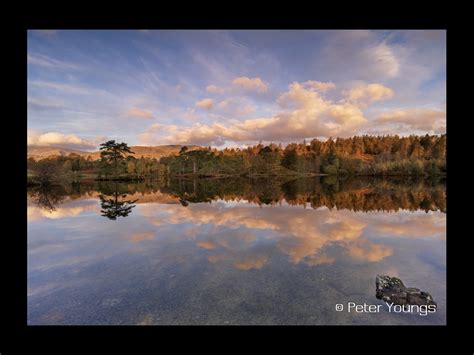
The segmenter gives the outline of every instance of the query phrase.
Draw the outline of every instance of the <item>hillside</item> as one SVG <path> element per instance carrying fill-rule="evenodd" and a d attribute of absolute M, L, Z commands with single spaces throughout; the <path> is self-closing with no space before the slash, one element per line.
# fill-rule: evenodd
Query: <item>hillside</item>
<path fill-rule="evenodd" d="M 91 152 L 58 147 L 50 146 L 42 146 L 30 145 L 27 149 L 27 158 L 31 157 L 38 160 L 53 156 L 66 156 L 72 153 L 77 154 L 86 158 L 91 156 L 91 159 L 96 160 L 100 158 L 100 152 L 98 151 Z M 158 159 L 161 157 L 179 153 L 182 146 L 180 145 L 164 145 L 160 146 L 131 146 L 131 150 L 134 152 L 133 156 L 139 158 L 142 156 L 149 158 L 154 158 Z M 199 146 L 188 146 L 189 150 L 192 150 L 200 148 Z"/>

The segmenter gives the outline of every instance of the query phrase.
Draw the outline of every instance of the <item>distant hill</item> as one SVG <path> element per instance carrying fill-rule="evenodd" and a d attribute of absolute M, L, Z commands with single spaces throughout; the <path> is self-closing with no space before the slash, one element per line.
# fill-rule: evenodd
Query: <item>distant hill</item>
<path fill-rule="evenodd" d="M 30 145 L 27 149 L 27 158 L 31 157 L 38 160 L 54 156 L 66 156 L 72 153 L 85 157 L 91 157 L 91 159 L 96 160 L 100 158 L 100 151 L 91 152 L 71 149 L 59 147 Z M 133 156 L 139 159 L 142 155 L 147 158 L 154 158 L 158 159 L 164 156 L 175 154 L 178 154 L 182 146 L 183 145 L 162 145 L 160 146 L 131 146 L 131 150 L 134 152 Z M 200 146 L 191 145 L 187 148 L 190 150 L 200 149 Z"/>

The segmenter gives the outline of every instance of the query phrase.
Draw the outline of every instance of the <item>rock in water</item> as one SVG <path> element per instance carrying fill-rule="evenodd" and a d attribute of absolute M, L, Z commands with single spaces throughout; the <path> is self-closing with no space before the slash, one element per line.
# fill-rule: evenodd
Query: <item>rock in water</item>
<path fill-rule="evenodd" d="M 377 298 L 389 303 L 393 303 L 399 305 L 436 305 L 431 295 L 427 292 L 422 291 L 417 288 L 409 287 L 408 289 L 399 278 L 387 276 L 388 275 L 376 275 L 376 296 Z"/>

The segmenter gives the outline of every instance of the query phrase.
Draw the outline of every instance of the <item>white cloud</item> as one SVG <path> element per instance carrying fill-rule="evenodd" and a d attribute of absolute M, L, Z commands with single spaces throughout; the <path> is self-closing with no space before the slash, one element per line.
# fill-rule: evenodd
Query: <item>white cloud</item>
<path fill-rule="evenodd" d="M 413 109 L 401 109 L 380 113 L 375 120 L 376 123 L 380 125 L 380 129 L 384 129 L 384 125 L 394 125 L 392 124 L 400 125 L 407 130 L 418 130 L 426 132 L 431 131 L 435 133 L 444 133 L 446 129 L 446 113 L 442 111 L 430 109 Z"/>
<path fill-rule="evenodd" d="M 178 144 L 221 145 L 235 143 L 245 143 L 259 141 L 276 141 L 287 142 L 313 137 L 346 137 L 363 133 L 380 134 L 396 132 L 400 134 L 415 131 L 441 133 L 445 131 L 445 113 L 441 111 L 422 109 L 408 109 L 383 112 L 370 121 L 365 116 L 363 110 L 373 103 L 390 99 L 395 95 L 393 90 L 381 84 L 375 83 L 368 84 L 360 83 L 350 89 L 342 91 L 343 100 L 335 101 L 323 96 L 325 91 L 335 89 L 335 84 L 328 82 L 307 81 L 292 83 L 286 92 L 280 95 L 276 101 L 279 111 L 268 116 L 238 120 L 238 116 L 244 116 L 256 111 L 256 108 L 240 98 L 231 97 L 219 102 L 200 100 L 201 107 L 212 108 L 215 113 L 210 116 L 216 121 L 209 123 L 196 123 L 190 126 L 159 125 L 159 131 L 155 125 L 144 131 L 140 137 L 141 141 Z M 158 140 L 157 133 L 161 135 Z"/>
<path fill-rule="evenodd" d="M 29 145 L 52 146 L 81 149 L 89 149 L 97 147 L 99 142 L 105 140 L 104 136 L 97 137 L 93 140 L 82 139 L 76 135 L 72 134 L 65 134 L 58 132 L 47 132 L 43 133 L 35 130 L 29 129 L 27 133 L 27 144 Z"/>
<path fill-rule="evenodd" d="M 367 120 L 364 116 L 359 106 L 350 102 L 336 103 L 321 96 L 318 92 L 309 89 L 300 83 L 294 82 L 289 86 L 289 90 L 280 96 L 277 102 L 283 110 L 272 117 L 254 118 L 228 124 L 219 123 L 205 124 L 198 123 L 189 127 L 178 127 L 174 125 L 160 125 L 161 131 L 168 135 L 163 139 L 170 143 L 209 145 L 207 144 L 221 145 L 228 141 L 241 142 L 261 140 L 268 141 L 285 141 L 320 136 L 350 136 L 356 134 L 359 129 L 366 124 Z M 142 138 L 150 139 L 153 135 L 154 128 L 146 131 L 142 134 Z"/>
<path fill-rule="evenodd" d="M 237 86 L 238 86 L 247 90 L 254 91 L 262 93 L 262 92 L 266 92 L 268 89 L 267 85 L 258 77 L 253 78 L 245 77 L 236 77 L 231 83 Z"/>
<path fill-rule="evenodd" d="M 344 92 L 344 94 L 349 102 L 356 103 L 362 106 L 365 106 L 374 102 L 379 101 L 390 99 L 394 96 L 394 91 L 386 86 L 377 83 L 367 84 L 360 85 Z"/>
<path fill-rule="evenodd" d="M 323 92 L 337 88 L 336 87 L 336 85 L 332 82 L 324 82 L 312 80 L 308 80 L 302 84 L 307 88 Z"/>
<path fill-rule="evenodd" d="M 209 98 L 205 98 L 205 99 L 200 100 L 195 103 L 196 106 L 202 108 L 210 110 L 214 105 L 214 101 L 213 100 Z"/>

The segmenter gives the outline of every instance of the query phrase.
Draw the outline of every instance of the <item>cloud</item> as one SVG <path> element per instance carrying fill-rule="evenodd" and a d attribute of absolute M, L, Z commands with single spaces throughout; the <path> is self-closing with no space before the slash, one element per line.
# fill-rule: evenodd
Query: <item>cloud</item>
<path fill-rule="evenodd" d="M 234 265 L 237 269 L 244 270 L 257 269 L 261 269 L 267 262 L 269 258 L 268 256 L 264 255 L 260 256 L 256 256 L 248 257 L 242 260 L 239 260 L 234 263 Z"/>
<path fill-rule="evenodd" d="M 375 83 L 370 84 L 365 84 L 359 85 L 349 90 L 343 92 L 349 102 L 357 103 L 362 106 L 366 106 L 371 103 L 378 101 L 386 100 L 392 98 L 394 94 L 393 90 L 383 85 Z"/>
<path fill-rule="evenodd" d="M 211 84 L 206 87 L 206 91 L 210 93 L 217 94 L 223 94 L 231 92 L 237 93 L 238 89 L 243 89 L 247 91 L 252 92 L 263 93 L 268 91 L 267 85 L 263 82 L 261 78 L 257 77 L 253 78 L 245 77 L 236 77 L 232 82 L 232 86 L 219 86 Z M 320 84 L 326 84 L 325 82 Z"/>
<path fill-rule="evenodd" d="M 255 118 L 229 124 L 217 123 L 205 124 L 197 123 L 190 127 L 182 127 L 161 125 L 162 131 L 168 134 L 163 140 L 171 143 L 180 144 L 222 145 L 227 141 L 241 142 L 262 140 L 267 141 L 284 141 L 300 139 L 307 137 L 330 136 L 350 136 L 355 134 L 359 128 L 366 124 L 367 120 L 358 106 L 350 102 L 336 103 L 321 96 L 318 92 L 309 89 L 300 83 L 294 82 L 289 86 L 289 90 L 278 98 L 277 102 L 282 111 L 271 117 L 265 117 Z M 150 129 L 144 133 L 150 133 Z"/>
<path fill-rule="evenodd" d="M 71 217 L 75 217 L 85 212 L 100 212 L 100 209 L 94 200 L 81 200 L 77 201 L 67 201 L 64 203 L 56 206 L 54 210 L 48 210 L 37 206 L 31 203 L 28 204 L 27 209 L 27 214 L 28 222 L 34 222 L 39 221 L 45 219 L 59 219 Z"/>
<path fill-rule="evenodd" d="M 61 83 L 47 81 L 35 80 L 29 80 L 27 85 L 38 87 L 41 89 L 51 89 L 60 91 L 65 93 L 77 95 L 91 95 L 97 93 L 98 90 L 90 89 L 86 87 Z"/>
<path fill-rule="evenodd" d="M 393 249 L 392 247 L 380 244 L 363 243 L 363 245 L 361 241 L 360 245 L 356 243 L 349 248 L 347 248 L 347 253 L 352 257 L 356 259 L 372 262 L 377 262 L 393 254 Z"/>
<path fill-rule="evenodd" d="M 203 204 L 191 204 L 184 209 L 174 196 L 165 201 L 165 195 L 155 192 L 152 197 L 137 192 L 129 198 L 139 198 L 140 207 L 139 211 L 144 218 L 143 230 L 124 234 L 124 238 L 134 242 L 151 241 L 160 229 L 155 228 L 160 226 L 167 229 L 174 225 L 176 230 L 185 228 L 183 232 L 211 263 L 222 262 L 241 270 L 259 269 L 283 256 L 295 264 L 303 263 L 314 266 L 352 259 L 363 262 L 377 262 L 383 260 L 396 252 L 397 238 L 446 238 L 446 215 L 440 212 L 402 211 L 390 216 L 383 212 L 359 213 L 343 209 L 336 211 L 325 207 L 314 209 L 302 209 L 282 204 L 278 208 L 267 206 L 257 208 L 246 203 L 225 203 L 222 200 L 238 202 L 239 198 L 232 194 L 221 196 L 219 201 Z M 77 215 L 85 211 L 93 211 L 100 213 L 98 205 L 94 199 L 98 196 L 87 194 L 58 206 L 58 212 L 52 213 L 41 210 L 29 200 L 28 207 L 28 221 L 36 221 L 45 218 L 63 218 Z M 150 202 L 161 203 L 160 210 Z M 148 223 L 155 227 L 147 228 Z"/>
<path fill-rule="evenodd" d="M 131 107 L 145 108 L 165 122 L 185 125 L 184 131 L 196 121 L 210 128 L 215 122 L 225 125 L 239 119 L 267 119 L 272 132 L 267 137 L 280 136 L 272 122 L 280 122 L 286 130 L 285 121 L 291 113 L 291 107 L 280 111 L 274 99 L 286 90 L 285 86 L 296 78 L 306 91 L 314 91 L 333 100 L 330 105 L 345 105 L 338 101 L 342 89 L 352 89 L 345 84 L 356 80 L 387 86 L 396 93 L 396 106 L 381 100 L 387 95 L 378 97 L 365 92 L 364 98 L 346 103 L 362 111 L 366 118 L 375 117 L 374 111 L 364 110 L 371 103 L 386 104 L 386 109 L 416 107 L 435 107 L 445 99 L 446 31 L 304 31 L 300 33 L 293 31 L 205 31 L 198 33 L 178 31 L 165 31 L 158 36 L 164 41 L 175 43 L 173 47 L 156 46 L 153 30 L 151 36 L 131 31 L 122 38 L 136 50 L 133 56 L 125 55 L 119 41 L 108 41 L 95 33 L 62 31 L 48 38 L 39 38 L 40 33 L 55 34 L 56 30 L 29 32 L 28 65 L 29 72 L 28 93 L 30 98 L 45 99 L 63 103 L 66 108 L 29 101 L 29 121 L 40 129 L 93 133 L 96 129 L 116 135 L 127 133 L 124 139 L 136 143 L 134 139 L 144 128 L 132 120 L 125 127 L 116 125 L 117 115 L 121 117 Z M 308 117 L 308 121 L 318 121 L 318 137 L 345 131 L 333 125 L 333 119 L 319 115 L 318 118 Z M 249 99 L 240 111 L 224 110 L 229 96 Z M 195 102 L 204 98 L 214 99 L 213 107 L 209 110 L 194 106 Z M 147 103 L 129 100 L 130 96 L 147 97 Z M 363 130 L 355 128 L 353 134 L 367 133 L 372 127 L 364 126 Z M 300 134 L 290 127 L 288 134 L 298 140 Z M 436 132 L 442 132 L 445 128 L 436 126 Z M 311 127 L 309 122 L 299 122 L 306 127 Z M 332 113 L 342 113 L 341 109 L 335 108 Z M 308 109 L 300 107 L 300 116 Z M 252 136 L 248 131 L 237 134 Z M 217 111 L 221 101 L 222 112 Z M 94 127 L 99 120 L 100 126 Z"/>
<path fill-rule="evenodd" d="M 183 117 L 189 120 L 197 120 L 199 117 L 199 115 L 197 114 L 195 109 L 193 108 L 194 109 L 190 109 L 186 110 L 183 114 Z"/>
<path fill-rule="evenodd" d="M 302 85 L 310 89 L 323 92 L 337 88 L 336 87 L 336 85 L 332 82 L 322 82 L 313 80 L 309 80 L 305 82 Z"/>
<path fill-rule="evenodd" d="M 376 31 L 358 30 L 351 30 L 347 31 L 331 31 L 327 39 L 326 45 L 323 49 L 320 55 L 321 59 L 317 64 L 320 68 L 337 75 L 347 77 L 351 77 L 357 80 L 374 80 L 391 79 L 396 77 L 400 74 L 401 68 L 401 48 L 380 39 Z"/>
<path fill-rule="evenodd" d="M 177 205 L 166 205 L 165 211 L 159 213 L 152 211 L 147 217 L 153 225 L 178 225 L 192 223 L 194 230 L 193 236 L 197 247 L 205 250 L 209 253 L 208 260 L 213 263 L 227 261 L 231 261 L 234 267 L 243 270 L 260 269 L 279 252 L 286 256 L 293 264 L 304 263 L 312 266 L 332 263 L 338 258 L 351 258 L 368 262 L 377 262 L 393 254 L 393 248 L 387 245 L 372 242 L 369 238 L 371 228 L 378 223 L 387 223 L 391 228 L 394 223 L 402 228 L 406 220 L 384 219 L 383 214 L 377 213 L 357 216 L 349 211 L 340 211 L 336 213 L 326 208 L 315 210 L 303 210 L 288 208 L 275 209 L 271 208 L 249 208 L 247 204 L 223 208 L 220 202 L 198 207 L 191 205 L 184 209 Z M 421 226 L 425 214 L 410 214 L 408 218 L 418 221 Z M 259 246 L 262 238 L 269 247 L 264 254 Z M 372 232 L 381 237 L 388 234 L 378 229 Z M 209 224 L 213 226 L 210 233 L 208 228 Z M 259 230 L 258 237 L 253 231 Z M 340 251 L 333 250 L 337 246 Z"/>
<path fill-rule="evenodd" d="M 215 112 L 219 113 L 228 117 L 236 117 L 245 116 L 252 113 L 256 111 L 256 107 L 253 105 L 240 98 L 229 98 L 224 100 L 223 100 L 218 103 L 215 108 L 216 108 Z"/>
<path fill-rule="evenodd" d="M 89 140 L 83 139 L 73 134 L 65 134 L 58 132 L 49 132 L 43 133 L 29 129 L 27 135 L 27 145 L 53 146 L 77 149 L 89 149 L 96 148 L 99 142 L 105 139 L 104 137 L 100 136 L 93 140 Z"/>
<path fill-rule="evenodd" d="M 215 249 L 218 245 L 214 241 L 210 240 L 205 240 L 197 243 L 197 245 L 199 248 L 206 249 Z"/>
<path fill-rule="evenodd" d="M 219 94 L 223 94 L 228 90 L 225 88 L 219 87 L 215 85 L 209 85 L 206 87 L 206 91 L 210 93 Z"/>
<path fill-rule="evenodd" d="M 80 69 L 80 66 L 55 59 L 41 54 L 31 53 L 27 53 L 27 62 L 28 64 L 57 69 Z"/>
<path fill-rule="evenodd" d="M 376 74 L 382 74 L 387 76 L 390 78 L 396 77 L 399 73 L 400 67 L 399 61 L 394 52 L 393 48 L 386 44 L 384 42 L 368 48 L 361 52 L 361 56 L 365 61 L 374 65 L 374 67 L 370 69 Z"/>
<path fill-rule="evenodd" d="M 195 103 L 196 106 L 202 108 L 210 110 L 214 105 L 214 101 L 212 99 L 208 98 L 200 100 Z"/>
<path fill-rule="evenodd" d="M 446 230 L 445 218 L 441 215 L 435 214 L 427 214 L 421 215 L 414 219 L 410 214 L 399 214 L 397 217 L 397 224 L 387 219 L 379 218 L 373 222 L 372 227 L 377 234 L 383 236 L 392 236 L 412 238 L 432 238 L 436 236 L 443 236 Z"/>
<path fill-rule="evenodd" d="M 140 242 L 149 240 L 153 240 L 155 237 L 155 233 L 152 231 L 147 231 L 145 232 L 132 234 L 128 239 L 133 242 Z"/>
<path fill-rule="evenodd" d="M 413 109 L 401 109 L 380 113 L 375 120 L 375 122 L 381 125 L 387 125 L 398 124 L 403 126 L 408 130 L 432 131 L 436 133 L 444 133 L 446 129 L 446 113 L 442 111 L 430 109 L 420 109 L 417 108 Z"/>
<path fill-rule="evenodd" d="M 65 108 L 64 104 L 57 102 L 42 100 L 38 100 L 33 98 L 29 98 L 31 99 L 28 99 L 27 104 L 28 110 L 37 111 L 52 111 L 65 109 Z"/>
<path fill-rule="evenodd" d="M 139 143 L 142 145 L 153 145 L 162 144 L 160 143 L 160 139 L 155 135 L 160 131 L 158 130 L 163 130 L 165 126 L 161 125 L 163 124 L 156 123 L 148 127 L 145 131 L 138 135 Z M 169 125 L 165 127 L 169 130 L 173 128 L 171 127 L 176 127 L 177 129 L 177 126 L 173 125 Z"/>
<path fill-rule="evenodd" d="M 325 264 L 331 264 L 335 262 L 337 258 L 330 256 L 329 256 L 322 254 L 318 254 L 314 255 L 306 256 L 305 260 L 306 264 L 313 266 L 315 266 Z"/>
<path fill-rule="evenodd" d="M 132 107 L 134 108 L 130 108 L 127 112 L 127 115 L 132 117 L 143 118 L 149 119 L 153 117 L 153 116 L 152 112 L 148 111 L 136 107 Z"/>
<path fill-rule="evenodd" d="M 211 255 L 208 257 L 208 261 L 212 263 L 216 263 L 222 261 L 228 260 L 230 257 L 230 256 L 223 254 L 214 254 L 216 255 Z"/>
<path fill-rule="evenodd" d="M 268 89 L 267 85 L 258 77 L 253 78 L 245 77 L 236 77 L 231 83 L 247 90 L 254 91 L 262 93 L 267 91 Z"/>

